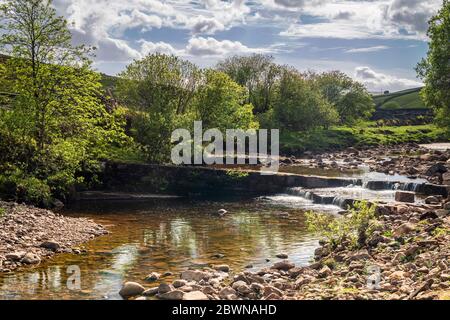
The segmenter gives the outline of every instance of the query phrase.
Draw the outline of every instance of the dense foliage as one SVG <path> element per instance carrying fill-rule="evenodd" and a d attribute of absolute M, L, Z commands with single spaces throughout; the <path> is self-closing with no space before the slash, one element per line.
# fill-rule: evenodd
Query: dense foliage
<path fill-rule="evenodd" d="M 425 87 L 422 92 L 422 96 L 427 106 L 433 108 L 436 113 L 436 118 L 439 124 L 450 131 L 450 1 L 444 0 L 443 6 L 437 15 L 432 18 L 429 23 L 428 37 L 430 38 L 428 56 L 420 62 L 417 68 L 419 76 L 423 78 L 425 83 Z"/>
<path fill-rule="evenodd" d="M 0 40 L 1 49 L 12 57 L 5 62 L 0 70 L 0 80 L 3 87 L 17 95 L 8 102 L 8 107 L 0 109 L 0 193 L 16 200 L 36 203 L 45 206 L 49 206 L 53 195 L 64 200 L 73 184 L 84 182 L 87 174 L 92 180 L 100 166 L 100 161 L 107 158 L 112 145 L 118 146 L 127 140 L 122 127 L 123 118 L 121 110 L 108 111 L 102 101 L 102 93 L 98 74 L 90 70 L 89 59 L 89 48 L 72 46 L 70 33 L 65 20 L 57 16 L 50 1 L 30 0 L 10 0 L 1 6 L 1 24 L 5 30 Z"/>
<path fill-rule="evenodd" d="M 338 113 L 319 91 L 314 88 L 313 84 L 296 71 L 285 69 L 282 74 L 276 93 L 276 97 L 273 109 L 274 111 L 274 120 L 277 128 L 284 128 L 293 131 L 308 131 L 314 128 L 321 127 L 328 127 L 338 122 Z"/>
<path fill-rule="evenodd" d="M 158 54 L 147 55 L 144 59 L 131 63 L 121 75 L 117 85 L 117 93 L 122 103 L 128 106 L 133 112 L 133 121 L 132 136 L 140 143 L 145 146 L 148 160 L 157 162 L 168 161 L 170 155 L 171 145 L 170 140 L 173 130 L 180 128 L 193 129 L 193 121 L 204 121 L 203 128 L 238 129 L 258 128 L 253 113 L 253 105 L 246 103 L 248 96 L 244 88 L 235 83 L 224 73 L 212 70 L 201 70 L 191 63 L 174 56 Z"/>
<path fill-rule="evenodd" d="M 247 89 L 249 94 L 248 98 L 248 102 L 254 105 L 256 113 L 263 113 L 268 111 L 272 108 L 275 97 L 275 87 L 281 74 L 281 67 L 275 64 L 273 57 L 259 54 L 255 54 L 250 56 L 234 56 L 226 59 L 218 63 L 217 69 L 227 74 L 236 82 Z"/>
<path fill-rule="evenodd" d="M 249 102 L 255 106 L 254 110 L 258 117 L 263 127 L 276 127 L 285 130 L 306 132 L 318 128 L 327 128 L 335 124 L 352 124 L 358 121 L 370 118 L 375 108 L 372 97 L 363 85 L 353 80 L 342 72 L 336 71 L 318 74 L 313 72 L 302 74 L 290 67 L 277 65 L 272 57 L 258 54 L 250 56 L 234 56 L 218 63 L 217 69 L 226 73 L 235 81 L 246 88 L 249 93 Z"/>
<path fill-rule="evenodd" d="M 339 115 L 339 124 L 352 124 L 358 121 L 369 119 L 375 110 L 375 105 L 371 96 L 363 84 L 355 81 L 344 73 L 337 71 L 334 71 L 318 74 L 311 73 L 311 79 L 316 85 L 318 89 L 327 100 L 328 102 L 332 104 Z"/>

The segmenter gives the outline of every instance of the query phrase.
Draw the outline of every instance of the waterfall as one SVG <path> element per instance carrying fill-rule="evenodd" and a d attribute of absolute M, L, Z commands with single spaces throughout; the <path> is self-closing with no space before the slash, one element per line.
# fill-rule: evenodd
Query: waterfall
<path fill-rule="evenodd" d="M 371 190 L 395 190 L 395 189 L 397 182 L 389 181 L 379 181 L 371 180 L 363 183 L 363 188 Z"/>
<path fill-rule="evenodd" d="M 304 198 L 311 201 L 316 204 L 328 205 L 332 205 L 337 206 L 344 209 L 348 209 L 348 206 L 353 204 L 353 200 L 351 199 L 344 198 L 340 196 L 328 195 L 330 196 L 316 194 L 312 191 L 308 190 L 304 190 L 301 188 L 288 188 L 287 191 L 288 194 Z"/>
<path fill-rule="evenodd" d="M 415 183 L 409 182 L 411 183 L 402 183 L 398 184 L 397 188 L 394 190 L 399 190 L 413 192 L 418 192 L 422 184 Z"/>

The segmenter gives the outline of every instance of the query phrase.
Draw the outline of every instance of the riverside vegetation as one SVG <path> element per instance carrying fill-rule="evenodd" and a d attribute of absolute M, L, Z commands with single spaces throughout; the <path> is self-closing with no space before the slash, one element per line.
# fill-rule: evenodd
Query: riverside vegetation
<path fill-rule="evenodd" d="M 76 190 L 92 188 L 99 183 L 104 161 L 168 163 L 171 146 L 170 137 L 173 130 L 182 127 L 191 130 L 195 120 L 204 121 L 203 129 L 239 129 L 281 128 L 281 149 L 288 156 L 306 154 L 315 151 L 416 142 L 447 141 L 450 129 L 449 66 L 450 1 L 444 0 L 442 9 L 430 22 L 430 51 L 416 69 L 426 84 L 422 92 L 423 103 L 435 113 L 435 122 L 414 126 L 387 126 L 382 122 L 369 121 L 376 107 L 373 98 L 363 85 L 339 71 L 303 73 L 291 67 L 276 64 L 271 56 L 258 55 L 230 57 L 218 63 L 215 68 L 203 69 L 178 57 L 155 53 L 133 62 L 116 78 L 102 76 L 91 68 L 94 48 L 73 45 L 67 21 L 57 16 L 50 0 L 6 0 L 0 6 L 0 51 L 8 56 L 0 65 L 0 192 L 2 199 L 13 203 L 0 203 L 0 269 L 7 272 L 24 265 L 35 264 L 57 252 L 74 252 L 78 244 L 105 233 L 103 227 L 91 221 L 67 218 L 45 210 L 14 204 L 18 202 L 54 209 L 69 200 Z M 408 205 L 384 206 L 362 203 L 340 220 L 310 213 L 311 228 L 327 236 L 316 254 L 316 262 L 309 267 L 297 268 L 291 262 L 283 260 L 258 273 L 246 272 L 230 276 L 228 265 L 219 265 L 212 269 L 186 271 L 172 284 L 165 283 L 147 290 L 138 283 L 126 283 L 121 292 L 123 297 L 156 296 L 162 299 L 243 299 L 364 298 L 369 299 L 448 298 L 449 278 L 449 199 L 436 198 L 432 207 Z M 374 265 L 380 269 L 384 279 L 377 290 L 366 289 L 367 267 Z M 398 170 L 394 161 L 390 171 Z"/>

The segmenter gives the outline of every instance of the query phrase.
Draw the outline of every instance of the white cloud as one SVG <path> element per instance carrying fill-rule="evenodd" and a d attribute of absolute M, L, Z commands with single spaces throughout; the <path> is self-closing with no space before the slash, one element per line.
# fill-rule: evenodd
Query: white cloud
<path fill-rule="evenodd" d="M 258 53 L 269 52 L 269 49 L 255 48 L 250 48 L 237 41 L 233 41 L 227 40 L 219 41 L 211 37 L 206 38 L 200 37 L 195 37 L 190 39 L 188 44 L 186 48 L 186 53 L 190 55 L 197 56 L 225 56 L 231 54 L 239 54 Z"/>
<path fill-rule="evenodd" d="M 428 20 L 442 4 L 442 0 L 429 0 L 425 1 L 421 0 L 393 0 L 391 4 L 383 8 L 384 12 L 384 17 L 387 21 L 400 28 L 404 29 L 408 32 L 421 35 L 425 35 L 428 28 Z"/>
<path fill-rule="evenodd" d="M 134 29 L 144 32 L 154 29 L 168 28 L 188 30 L 194 34 L 211 34 L 231 28 L 233 25 L 243 23 L 250 10 L 244 0 L 235 0 L 228 2 L 217 0 L 206 0 L 196 3 L 189 0 L 99 0 L 94 1 L 88 0 L 55 0 L 54 4 L 59 14 L 63 14 L 75 26 L 71 26 L 75 43 L 83 43 L 95 46 L 99 49 L 97 53 L 97 62 L 129 61 L 139 57 L 143 53 L 159 51 L 169 53 L 180 53 L 169 44 L 148 42 L 144 43 L 137 41 L 131 42 L 126 40 L 125 32 Z M 135 48 L 141 45 L 142 52 Z"/>
<path fill-rule="evenodd" d="M 395 91 L 419 87 L 424 84 L 418 81 L 409 79 L 401 78 L 386 74 L 375 71 L 369 67 L 365 66 L 355 68 L 355 78 L 365 84 L 369 91 L 375 91 L 388 90 Z"/>
<path fill-rule="evenodd" d="M 435 13 L 442 4 L 442 0 L 431 0 L 427 1 L 417 0 L 363 0 L 359 1 L 339 0 L 313 2 L 302 5 L 302 13 L 316 18 L 317 22 L 304 24 L 300 22 L 291 23 L 280 35 L 285 36 L 303 38 L 310 37 L 348 39 L 407 39 L 426 40 L 427 20 Z"/>
<path fill-rule="evenodd" d="M 202 16 L 194 19 L 193 20 L 191 24 L 192 33 L 197 34 L 213 34 L 217 32 L 218 31 L 222 31 L 226 29 L 226 28 L 222 23 L 217 20 L 213 18 L 206 18 Z"/>
<path fill-rule="evenodd" d="M 116 63 L 126 63 L 150 52 L 161 52 L 180 55 L 192 59 L 203 57 L 209 61 L 230 54 L 247 54 L 256 52 L 280 54 L 285 53 L 280 63 L 286 63 L 287 52 L 298 50 L 299 38 L 333 38 L 345 40 L 358 39 L 397 39 L 426 40 L 425 33 L 427 19 L 438 9 L 442 0 L 421 1 L 417 0 L 95 0 L 53 0 L 58 12 L 76 25 L 72 28 L 75 42 L 93 45 L 99 48 L 96 62 L 106 66 Z M 343 46 L 340 50 L 351 54 L 374 52 L 387 49 L 382 44 L 367 48 L 351 47 L 347 44 L 339 43 L 333 46 Z M 252 37 L 257 37 L 263 44 L 272 41 L 264 48 L 254 48 L 257 42 Z M 262 26 L 267 32 L 267 42 L 265 33 L 250 35 L 245 33 L 259 31 Z M 323 54 L 318 54 L 317 60 L 324 59 L 334 60 L 331 52 L 327 57 Z M 239 26 L 243 32 L 223 32 Z M 160 28 L 157 40 L 152 39 L 152 32 Z M 171 37 L 161 39 L 165 33 Z"/>
<path fill-rule="evenodd" d="M 363 53 L 376 52 L 389 49 L 390 47 L 382 45 L 383 46 L 376 46 L 360 48 L 355 48 L 346 50 L 345 52 L 350 53 Z"/>
<path fill-rule="evenodd" d="M 141 49 L 139 55 L 141 57 L 153 53 L 173 54 L 187 58 L 194 57 L 222 57 L 234 54 L 266 53 L 278 50 L 277 47 L 280 45 L 275 45 L 269 48 L 251 48 L 244 45 L 238 41 L 232 41 L 226 40 L 220 41 L 211 37 L 206 38 L 202 37 L 193 37 L 188 42 L 185 48 L 179 49 L 174 48 L 171 44 L 164 42 L 153 42 L 142 39 L 139 42 Z"/>
<path fill-rule="evenodd" d="M 144 40 L 140 40 L 139 42 L 141 45 L 141 49 L 140 54 L 144 56 L 150 54 L 155 53 L 159 53 L 171 55 L 183 55 L 185 51 L 175 49 L 173 46 L 168 43 L 162 42 L 163 41 L 159 42 L 156 43 Z"/>

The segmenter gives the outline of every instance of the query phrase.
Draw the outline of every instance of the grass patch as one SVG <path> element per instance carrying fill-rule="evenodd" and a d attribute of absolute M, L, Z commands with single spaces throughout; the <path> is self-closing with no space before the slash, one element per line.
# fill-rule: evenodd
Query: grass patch
<path fill-rule="evenodd" d="M 421 88 L 414 88 L 416 89 L 411 89 L 397 92 L 385 95 L 374 96 L 374 101 L 377 107 L 383 109 L 387 110 L 410 109 L 427 109 L 420 95 Z"/>
<path fill-rule="evenodd" d="M 407 142 L 424 143 L 450 141 L 448 134 L 443 129 L 431 124 L 414 126 L 388 126 L 378 127 L 372 122 L 367 122 L 354 128 L 346 127 L 336 127 L 326 130 L 317 130 L 309 133 L 297 132 L 283 132 L 280 136 L 280 148 L 282 154 L 300 154 L 306 151 L 327 151 L 343 149 L 352 146 L 358 147 L 363 146 L 393 145 Z"/>

